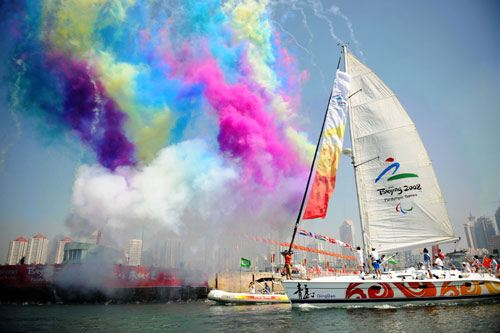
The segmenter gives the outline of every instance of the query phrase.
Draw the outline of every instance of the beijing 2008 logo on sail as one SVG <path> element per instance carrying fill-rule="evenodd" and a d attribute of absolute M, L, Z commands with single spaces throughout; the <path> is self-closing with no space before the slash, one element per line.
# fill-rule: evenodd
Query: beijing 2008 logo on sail
<path fill-rule="evenodd" d="M 332 98 L 331 97 L 331 101 L 336 101 L 339 106 L 344 106 L 346 104 L 346 100 L 341 91 L 340 90 L 336 90 Z"/>
<path fill-rule="evenodd" d="M 417 197 L 419 192 L 422 190 L 420 183 L 413 183 L 400 186 L 390 186 L 377 189 L 380 196 L 385 196 L 384 201 L 386 202 L 399 201 L 395 208 L 397 212 L 404 214 L 413 210 L 413 206 L 404 209 L 401 204 L 401 200 Z M 392 174 L 387 178 L 387 182 L 391 182 L 397 180 L 409 178 L 418 178 L 419 176 L 414 173 L 401 173 L 395 174 L 401 166 L 397 161 L 396 163 L 393 157 L 388 157 L 385 161 L 391 164 L 382 171 L 375 180 L 376 184 L 388 173 L 392 170 Z"/>

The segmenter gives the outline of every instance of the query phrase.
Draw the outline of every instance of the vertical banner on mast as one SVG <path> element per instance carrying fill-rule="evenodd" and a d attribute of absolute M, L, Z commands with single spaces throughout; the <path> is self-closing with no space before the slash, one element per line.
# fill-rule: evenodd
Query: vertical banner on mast
<path fill-rule="evenodd" d="M 336 174 L 338 166 L 338 161 L 341 153 L 346 124 L 346 120 L 348 96 L 351 80 L 349 75 L 337 69 L 336 77 L 333 85 L 331 98 L 330 98 L 322 141 L 320 155 L 318 160 L 316 173 L 305 211 L 303 215 L 303 219 L 325 218 L 327 211 L 329 200 L 334 190 L 336 181 Z"/>

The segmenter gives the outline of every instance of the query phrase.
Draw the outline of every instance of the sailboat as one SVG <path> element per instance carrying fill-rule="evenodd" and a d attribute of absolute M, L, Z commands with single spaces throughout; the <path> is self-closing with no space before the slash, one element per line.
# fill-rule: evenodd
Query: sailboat
<path fill-rule="evenodd" d="M 403 250 L 457 241 L 446 210 L 444 200 L 429 158 L 414 124 L 396 96 L 373 71 L 358 59 L 343 46 L 345 73 L 338 70 L 325 120 L 332 105 L 338 102 L 347 109 L 352 147 L 352 161 L 354 168 L 364 248 L 369 249 L 374 248 L 380 253 L 393 253 Z M 432 279 L 427 270 L 409 269 L 385 273 L 378 279 L 371 275 L 334 276 L 300 280 L 292 279 L 283 280 L 282 284 L 292 305 L 308 303 L 331 306 L 364 305 L 404 303 L 429 303 L 500 296 L 500 280 L 491 273 L 464 273 L 457 270 L 432 270 Z M 312 217 L 324 217 L 327 209 L 313 207 Z M 292 239 L 293 242 L 304 204 L 303 200 Z M 338 81 L 350 83 L 348 92 L 341 88 Z M 317 197 L 325 197 L 321 192 Z M 343 137 L 343 129 L 339 131 Z"/>

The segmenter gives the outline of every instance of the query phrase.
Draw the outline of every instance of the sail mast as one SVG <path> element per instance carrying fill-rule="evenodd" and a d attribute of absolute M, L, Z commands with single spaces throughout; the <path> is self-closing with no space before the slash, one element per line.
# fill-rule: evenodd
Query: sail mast
<path fill-rule="evenodd" d="M 352 111 L 350 99 L 347 108 L 348 108 L 349 128 L 351 143 L 351 148 L 352 152 L 351 155 L 354 172 L 356 188 L 358 207 L 360 219 L 362 240 L 363 244 L 363 253 L 366 253 L 367 249 L 366 247 L 367 243 L 365 239 L 365 233 L 364 220 L 359 195 L 360 190 L 358 180 L 357 178 L 355 157 L 356 155 L 354 141 L 353 137 L 352 116 Z M 347 45 L 343 45 L 344 63 L 344 68 L 345 72 L 349 74 L 348 68 L 347 49 Z"/>

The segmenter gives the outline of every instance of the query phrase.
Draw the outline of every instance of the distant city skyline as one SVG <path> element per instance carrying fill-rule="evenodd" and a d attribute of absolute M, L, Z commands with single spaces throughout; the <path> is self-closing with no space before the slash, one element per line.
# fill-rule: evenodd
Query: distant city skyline
<path fill-rule="evenodd" d="M 166 267 L 179 267 L 183 265 L 184 251 L 183 241 L 179 238 L 172 238 L 167 241 L 156 243 L 160 245 L 146 244 L 147 253 L 154 253 L 150 264 L 159 265 L 166 265 Z M 462 247 L 475 248 L 478 243 L 475 228 L 479 229 L 481 224 L 481 230 L 489 226 L 494 233 L 498 233 L 495 216 L 489 217 L 481 216 L 476 219 L 470 211 L 468 217 L 464 217 L 470 222 L 463 224 L 465 237 L 464 238 L 465 243 Z M 64 243 L 74 241 L 69 237 L 64 237 L 58 236 L 51 239 L 47 239 L 46 263 L 61 263 L 64 249 Z M 353 246 L 362 246 L 362 241 L 359 233 L 355 232 L 354 225 L 351 220 L 345 219 L 342 223 L 338 231 L 338 239 L 347 243 Z M 94 231 L 91 235 L 87 236 L 82 235 L 74 240 L 86 243 L 96 244 L 99 235 L 99 231 Z M 122 249 L 127 257 L 131 247 L 136 251 L 140 242 L 142 250 L 143 245 L 139 239 L 126 241 L 127 243 Z M 11 252 L 12 243 L 20 239 L 25 239 L 22 235 L 14 240 L 11 240 L 8 244 L 9 251 L 5 255 L 6 260 L 5 263 L 9 262 L 10 258 L 16 258 Z M 53 254 L 48 253 L 49 245 L 54 242 L 58 244 Z M 488 249 L 488 241 L 484 241 L 486 236 L 480 236 L 481 245 L 487 244 L 480 248 Z M 349 256 L 348 249 L 342 248 L 338 248 L 338 252 Z M 137 252 L 132 262 L 136 264 Z M 25 252 L 29 249 L 26 242 Z M 16 245 L 16 251 L 19 251 L 19 245 Z M 497 211 L 497 216 L 500 209 L 500 205 Z M 35 237 L 44 234 L 38 233 Z M 486 234 L 489 231 L 481 231 Z M 480 224 L 475 224 L 478 220 Z M 135 241 L 133 245 L 130 244 Z M 318 245 L 311 245 L 315 247 Z M 329 234 L 324 235 L 329 236 Z"/>

